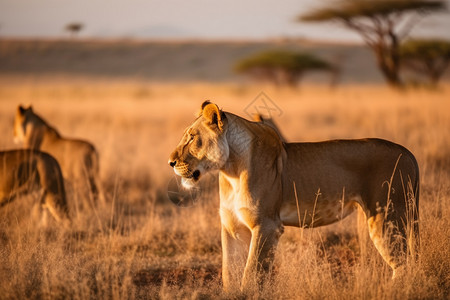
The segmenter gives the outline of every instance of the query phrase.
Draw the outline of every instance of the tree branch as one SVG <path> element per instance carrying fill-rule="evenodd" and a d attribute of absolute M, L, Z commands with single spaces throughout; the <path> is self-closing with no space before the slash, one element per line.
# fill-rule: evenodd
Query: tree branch
<path fill-rule="evenodd" d="M 351 19 L 342 19 L 345 25 L 350 28 L 357 31 L 363 38 L 368 45 L 372 47 L 376 41 L 371 35 L 376 34 L 376 30 L 368 25 L 361 23 Z"/>
<path fill-rule="evenodd" d="M 416 14 L 412 14 L 410 18 L 406 20 L 404 25 L 399 29 L 399 33 L 398 34 L 399 40 L 401 40 L 407 37 L 411 31 L 414 26 L 422 19 L 423 19 L 423 14 L 415 13 Z"/>

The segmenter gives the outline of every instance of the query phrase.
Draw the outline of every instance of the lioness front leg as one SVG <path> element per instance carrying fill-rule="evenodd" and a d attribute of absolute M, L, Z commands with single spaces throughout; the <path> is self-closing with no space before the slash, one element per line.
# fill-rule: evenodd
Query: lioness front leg
<path fill-rule="evenodd" d="M 247 261 L 248 251 L 251 239 L 251 233 L 248 229 L 243 227 L 235 232 L 232 233 L 222 224 L 222 234 L 221 238 L 222 244 L 222 278 L 224 291 L 228 293 L 239 290 L 241 279 L 243 275 L 246 259 Z"/>
<path fill-rule="evenodd" d="M 267 220 L 260 225 L 255 226 L 252 230 L 252 237 L 249 252 L 242 282 L 241 289 L 245 292 L 251 291 L 262 286 L 263 282 L 272 274 L 270 274 L 273 264 L 275 253 L 279 239 L 283 231 L 283 227 L 280 221 Z"/>

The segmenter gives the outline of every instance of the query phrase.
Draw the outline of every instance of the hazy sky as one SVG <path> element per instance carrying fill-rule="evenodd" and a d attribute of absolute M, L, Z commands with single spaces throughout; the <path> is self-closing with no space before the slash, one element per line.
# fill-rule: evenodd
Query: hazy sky
<path fill-rule="evenodd" d="M 86 25 L 80 35 L 87 37 L 122 38 L 126 37 L 159 38 L 207 38 L 223 39 L 242 38 L 251 38 L 256 39 L 278 37 L 299 37 L 326 40 L 358 40 L 358 36 L 332 23 L 323 24 L 315 23 L 299 23 L 294 21 L 296 16 L 325 2 L 313 0 L 149 0 L 0 0 L 0 36 L 33 37 L 62 37 L 67 35 L 63 27 L 70 22 L 80 22 Z M 413 32 L 423 36 L 438 36 L 450 39 L 450 13 L 423 19 Z"/>

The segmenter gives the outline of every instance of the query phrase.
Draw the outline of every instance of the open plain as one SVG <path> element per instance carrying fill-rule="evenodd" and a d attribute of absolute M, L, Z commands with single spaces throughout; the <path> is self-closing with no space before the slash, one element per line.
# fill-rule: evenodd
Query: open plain
<path fill-rule="evenodd" d="M 92 209 L 82 205 L 68 182 L 67 194 L 73 222 L 69 229 L 50 223 L 45 229 L 37 226 L 40 217 L 36 208 L 39 192 L 22 197 L 0 209 L 0 299 L 194 299 L 227 298 L 221 291 L 221 258 L 219 208 L 217 181 L 214 175 L 204 179 L 201 192 L 193 206 L 177 207 L 167 198 L 168 184 L 175 177 L 167 162 L 169 155 L 206 98 L 212 100 L 225 110 L 247 117 L 246 108 L 263 92 L 281 111 L 274 119 L 288 141 L 316 141 L 338 138 L 381 137 L 403 145 L 414 153 L 419 163 L 421 175 L 420 208 L 420 224 L 421 248 L 418 265 L 407 270 L 407 275 L 401 284 L 391 281 L 391 272 L 372 245 L 363 220 L 355 213 L 337 224 L 317 229 L 287 228 L 277 249 L 275 279 L 262 288 L 262 296 L 272 299 L 449 299 L 450 289 L 450 86 L 444 83 L 436 90 L 420 89 L 392 90 L 378 83 L 366 84 L 352 83 L 331 88 L 326 84 L 306 84 L 297 89 L 236 82 L 172 81 L 157 81 L 150 78 L 113 78 L 82 73 L 75 76 L 41 73 L 2 72 L 0 78 L 0 151 L 20 147 L 13 143 L 13 119 L 17 104 L 29 105 L 65 136 L 87 139 L 96 146 L 100 155 L 100 175 L 107 202 Z"/>

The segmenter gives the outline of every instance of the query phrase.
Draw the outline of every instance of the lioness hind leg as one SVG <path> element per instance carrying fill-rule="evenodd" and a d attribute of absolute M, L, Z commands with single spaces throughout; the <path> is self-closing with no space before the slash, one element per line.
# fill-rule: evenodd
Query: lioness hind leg
<path fill-rule="evenodd" d="M 396 221 L 386 217 L 385 213 L 378 213 L 378 214 L 371 216 L 367 221 L 370 237 L 376 248 L 388 265 L 393 269 L 393 278 L 399 269 L 400 269 L 406 264 L 407 256 L 407 236 L 405 231 L 403 225 Z"/>
<path fill-rule="evenodd" d="M 101 185 L 99 178 L 99 160 L 98 153 L 92 148 L 92 152 L 84 157 L 82 174 L 84 173 L 88 186 L 89 191 L 92 197 L 93 205 L 97 205 L 100 203 L 105 205 L 105 200 Z"/>
<path fill-rule="evenodd" d="M 103 192 L 101 188 L 101 185 L 97 175 L 92 174 L 89 174 L 89 182 L 90 190 L 92 194 L 93 198 L 95 204 L 105 204 L 105 200 Z"/>
<path fill-rule="evenodd" d="M 66 225 L 70 222 L 70 218 L 68 214 L 68 209 L 64 199 L 59 199 L 59 195 L 55 195 L 45 190 L 41 198 L 41 205 L 43 212 L 43 218 L 46 217 L 47 210 L 57 222 L 61 224 Z"/>

